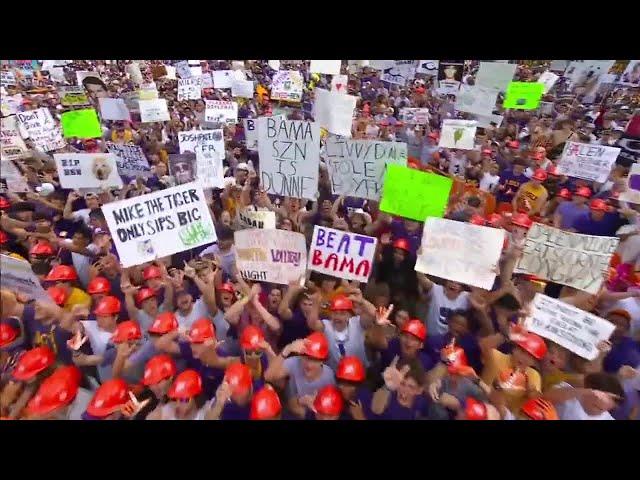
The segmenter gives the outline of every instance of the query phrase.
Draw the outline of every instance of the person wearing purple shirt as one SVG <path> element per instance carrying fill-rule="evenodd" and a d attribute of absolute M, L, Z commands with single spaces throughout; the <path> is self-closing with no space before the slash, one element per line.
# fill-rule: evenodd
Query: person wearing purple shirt
<path fill-rule="evenodd" d="M 521 186 L 530 180 L 524 174 L 525 167 L 519 162 L 514 162 L 512 169 L 501 172 L 499 183 L 497 189 L 496 201 L 499 203 L 511 203 L 516 193 Z"/>
<path fill-rule="evenodd" d="M 429 403 L 424 393 L 425 372 L 417 359 L 407 361 L 399 361 L 397 356 L 389 367 L 383 372 L 384 385 L 376 391 L 373 397 L 371 409 L 373 413 L 383 420 L 407 420 L 426 419 L 428 415 Z"/>
<path fill-rule="evenodd" d="M 612 348 L 603 360 L 603 370 L 608 373 L 617 374 L 621 367 L 625 365 L 635 368 L 640 367 L 640 344 L 629 336 L 630 328 L 631 316 L 627 310 L 617 309 L 608 313 L 606 318 L 609 322 L 613 323 L 616 327 L 610 338 L 612 344 Z"/>
<path fill-rule="evenodd" d="M 594 199 L 590 202 L 589 211 L 584 213 L 574 220 L 573 227 L 577 233 L 598 236 L 614 236 L 619 227 L 625 223 L 620 217 L 617 212 L 609 213 L 607 203 L 600 199 Z"/>
<path fill-rule="evenodd" d="M 44 345 L 52 349 L 57 356 L 58 361 L 67 365 L 73 364 L 71 353 L 67 346 L 67 342 L 72 336 L 71 332 L 61 328 L 56 318 L 52 316 L 52 312 L 45 311 L 36 315 L 35 302 L 32 302 L 25 305 L 22 313 L 21 322 L 24 327 L 25 337 L 28 343 L 32 348 L 37 346 Z"/>
<path fill-rule="evenodd" d="M 312 332 L 307 320 L 313 309 L 313 301 L 307 295 L 303 293 L 303 288 L 296 285 L 290 285 L 285 293 L 278 309 L 278 314 L 282 324 L 282 331 L 278 340 L 278 348 L 281 349 L 296 340 L 304 338 Z M 291 307 L 295 302 L 296 305 L 292 311 Z"/>
<path fill-rule="evenodd" d="M 401 333 L 399 337 L 394 338 L 389 341 L 387 348 L 381 351 L 381 369 L 385 370 L 392 362 L 397 355 L 401 360 L 408 361 L 417 359 L 424 370 L 429 371 L 434 367 L 436 363 L 426 351 L 422 350 L 423 346 L 419 339 L 408 333 Z"/>

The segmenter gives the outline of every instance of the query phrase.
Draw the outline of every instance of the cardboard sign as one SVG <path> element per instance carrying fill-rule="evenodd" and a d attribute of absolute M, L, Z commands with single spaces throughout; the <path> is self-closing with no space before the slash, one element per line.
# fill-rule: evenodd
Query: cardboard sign
<path fill-rule="evenodd" d="M 307 262 L 307 251 L 305 238 L 303 234 L 283 230 L 250 229 L 235 231 L 234 236 L 236 263 L 242 278 L 254 281 L 283 284 L 298 280 L 301 276 L 305 275 Z"/>
<path fill-rule="evenodd" d="M 430 113 L 428 108 L 401 108 L 400 111 L 400 120 L 405 123 L 425 125 L 429 122 L 430 117 Z"/>
<path fill-rule="evenodd" d="M 215 123 L 236 123 L 238 115 L 238 106 L 237 102 L 213 100 L 206 100 L 205 121 Z"/>
<path fill-rule="evenodd" d="M 511 82 L 507 87 L 505 99 L 502 106 L 507 109 L 516 109 L 529 110 L 537 108 L 540 102 L 544 90 L 544 86 L 542 83 L 534 82 Z"/>
<path fill-rule="evenodd" d="M 61 86 L 57 89 L 60 100 L 60 104 L 64 106 L 81 106 L 90 104 L 88 97 L 84 88 L 80 86 Z"/>
<path fill-rule="evenodd" d="M 246 208 L 238 213 L 239 224 L 244 228 L 263 229 L 271 230 L 276 229 L 276 215 L 274 211 L 255 210 Z"/>
<path fill-rule="evenodd" d="M 42 286 L 37 276 L 33 271 L 29 262 L 21 260 L 5 255 L 0 255 L 0 266 L 2 273 L 0 276 L 0 285 L 3 289 L 24 294 L 29 298 L 48 303 L 54 302 Z"/>
<path fill-rule="evenodd" d="M 462 112 L 484 115 L 491 115 L 496 106 L 496 102 L 498 90 L 487 87 L 462 85 L 456 96 L 455 109 Z"/>
<path fill-rule="evenodd" d="M 427 218 L 425 222 L 421 244 L 422 248 L 421 254 L 417 258 L 415 270 L 430 275 L 490 290 L 494 284 L 496 275 L 494 270 L 498 265 L 504 241 L 504 234 L 503 230 L 440 218 Z"/>
<path fill-rule="evenodd" d="M 341 278 L 363 282 L 367 282 L 373 266 L 377 238 L 315 225 L 309 252 L 308 269 Z"/>
<path fill-rule="evenodd" d="M 609 262 L 619 243 L 619 239 L 614 237 L 591 236 L 568 232 L 541 224 L 535 223 L 527 233 L 523 254 L 518 265 L 518 272 L 527 273 L 558 283 L 594 294 L 598 292 L 608 268 Z"/>
<path fill-rule="evenodd" d="M 202 77 L 192 77 L 188 78 L 184 78 L 178 79 L 178 101 L 192 100 L 196 100 L 201 99 L 202 81 Z"/>
<path fill-rule="evenodd" d="M 297 198 L 316 199 L 318 188 L 320 138 L 320 126 L 315 122 L 278 119 L 271 117 L 261 117 L 257 119 L 258 126 L 258 144 L 262 186 L 269 193 Z"/>
<path fill-rule="evenodd" d="M 63 153 L 63 154 L 53 154 L 56 165 L 61 186 L 66 189 L 93 188 L 122 187 L 123 183 L 118 173 L 115 154 L 98 153 L 86 154 Z"/>
<path fill-rule="evenodd" d="M 445 94 L 456 94 L 461 84 L 464 68 L 464 60 L 440 60 L 438 67 L 438 93 Z"/>
<path fill-rule="evenodd" d="M 390 164 L 387 168 L 380 210 L 389 213 L 422 222 L 428 217 L 443 217 L 448 201 L 453 182 L 450 178 L 401 166 Z"/>
<path fill-rule="evenodd" d="M 119 98 L 98 98 L 101 116 L 103 120 L 124 121 L 130 121 L 130 114 L 124 100 Z"/>
<path fill-rule="evenodd" d="M 119 174 L 132 177 L 142 176 L 145 177 L 150 174 L 150 167 L 147 159 L 141 147 L 137 145 L 132 145 L 128 144 L 122 145 L 107 141 L 106 144 L 108 151 L 116 156 L 116 163 Z"/>
<path fill-rule="evenodd" d="M 599 354 L 597 344 L 601 341 L 608 340 L 615 329 L 615 325 L 608 321 L 571 305 L 565 303 L 560 300 L 546 296 L 540 293 L 536 293 L 531 314 L 525 321 L 524 326 L 530 331 L 550 340 L 555 343 L 588 360 L 594 360 Z"/>
<path fill-rule="evenodd" d="M 247 149 L 255 151 L 258 150 L 258 140 L 257 123 L 256 119 L 243 119 L 244 132 L 246 143 Z"/>
<path fill-rule="evenodd" d="M 331 91 L 334 92 L 347 94 L 348 90 L 348 75 L 333 75 L 331 82 Z"/>
<path fill-rule="evenodd" d="M 223 156 L 219 153 L 213 150 L 206 150 L 198 149 L 196 153 L 196 178 L 198 183 L 204 188 L 224 188 L 224 173 Z"/>
<path fill-rule="evenodd" d="M 394 84 L 405 86 L 407 82 L 415 78 L 417 63 L 415 60 L 394 60 L 392 65 L 384 69 L 381 76 L 381 80 Z"/>
<path fill-rule="evenodd" d="M 438 147 L 468 150 L 473 150 L 475 145 L 475 136 L 477 128 L 477 122 L 472 120 L 443 120 L 441 132 Z"/>
<path fill-rule="evenodd" d="M 416 68 L 416 73 L 424 74 L 430 76 L 435 76 L 438 74 L 439 64 L 439 60 L 419 60 L 417 70 Z"/>
<path fill-rule="evenodd" d="M 0 136 L 0 160 L 10 160 L 23 158 L 29 154 L 28 149 L 19 133 L 16 116 L 1 117 Z"/>
<path fill-rule="evenodd" d="M 0 191 L 7 191 L 17 193 L 23 193 L 31 191 L 27 183 L 26 180 L 16 166 L 11 160 L 0 160 Z"/>
<path fill-rule="evenodd" d="M 187 153 L 183 154 L 169 154 L 169 172 L 174 178 L 177 184 L 184 184 L 192 182 L 196 180 L 196 156 L 192 153 Z"/>
<path fill-rule="evenodd" d="M 82 139 L 97 138 L 101 137 L 103 133 L 95 108 L 88 108 L 90 109 L 74 110 L 63 113 L 61 117 L 61 122 L 63 133 L 65 138 L 70 138 L 74 137 Z"/>
<path fill-rule="evenodd" d="M 103 205 L 102 208 L 122 266 L 126 268 L 179 252 L 215 242 L 217 238 L 216 234 L 204 193 L 199 185 L 190 183 L 132 198 Z"/>
<path fill-rule="evenodd" d="M 192 75 L 192 73 L 187 60 L 184 60 L 174 63 L 175 71 L 178 76 L 183 79 L 186 78 L 190 78 Z"/>
<path fill-rule="evenodd" d="M 249 80 L 241 80 L 233 79 L 232 84 L 232 97 L 249 98 L 253 98 L 254 94 L 254 86 L 253 81 Z"/>
<path fill-rule="evenodd" d="M 559 78 L 559 76 L 555 74 L 550 71 L 546 71 L 541 74 L 537 81 L 538 83 L 542 83 L 544 86 L 543 93 L 546 94 L 553 86 Z"/>
<path fill-rule="evenodd" d="M 340 75 L 341 65 L 341 60 L 311 60 L 310 65 L 309 72 L 314 73 L 336 75 Z"/>
<path fill-rule="evenodd" d="M 626 190 L 620 193 L 619 200 L 622 202 L 627 202 L 636 204 L 640 204 L 640 164 L 636 163 L 632 163 L 630 171 L 628 177 L 626 178 L 627 184 Z"/>
<path fill-rule="evenodd" d="M 216 129 L 212 130 L 193 130 L 178 132 L 179 148 L 180 153 L 188 153 L 186 152 L 196 153 L 199 151 L 205 152 L 212 151 L 216 152 L 224 158 L 225 154 L 224 138 L 222 129 Z"/>
<path fill-rule="evenodd" d="M 358 97 L 329 91 L 319 88 L 315 88 L 315 113 L 314 118 L 319 125 L 334 134 L 347 137 L 351 137 L 351 131 L 353 120 L 353 115 Z"/>
<path fill-rule="evenodd" d="M 572 142 L 566 142 L 560 162 L 558 164 L 558 171 L 563 175 L 585 179 L 602 183 L 606 182 L 609 176 L 611 169 L 621 150 L 620 148 L 600 145 L 595 145 Z"/>
<path fill-rule="evenodd" d="M 287 70 L 279 70 L 274 75 L 272 79 L 270 98 L 273 100 L 278 100 L 294 102 L 300 102 L 302 98 L 303 87 L 304 83 L 302 75 L 299 71 Z"/>
<path fill-rule="evenodd" d="M 170 117 L 166 99 L 156 99 L 152 100 L 139 100 L 138 103 L 142 122 L 145 123 L 169 121 Z"/>
<path fill-rule="evenodd" d="M 48 108 L 41 108 L 26 112 L 16 113 L 21 128 L 24 130 L 23 138 L 31 138 L 38 150 L 46 152 L 62 148 L 67 144 L 62 137 L 62 133 L 54 121 Z"/>
<path fill-rule="evenodd" d="M 517 68 L 517 64 L 513 64 L 494 62 L 480 62 L 479 70 L 476 76 L 475 85 L 482 86 L 501 91 L 504 91 L 508 85 L 512 80 Z"/>
<path fill-rule="evenodd" d="M 341 137 L 329 136 L 326 142 L 325 160 L 327 164 L 332 186 L 332 193 L 336 195 L 342 195 L 375 200 L 380 199 L 387 164 L 406 166 L 407 162 L 407 144 L 400 142 L 386 142 L 371 140 L 352 140 Z"/>

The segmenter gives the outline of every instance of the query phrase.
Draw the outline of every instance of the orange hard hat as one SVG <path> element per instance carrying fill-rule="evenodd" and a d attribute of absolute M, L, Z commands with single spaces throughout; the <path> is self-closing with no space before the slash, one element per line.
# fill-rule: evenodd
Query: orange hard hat
<path fill-rule="evenodd" d="M 339 416 L 343 409 L 344 403 L 340 390 L 334 385 L 327 385 L 319 390 L 315 398 L 313 405 L 316 412 L 320 414 L 331 416 Z"/>
<path fill-rule="evenodd" d="M 571 200 L 572 196 L 570 190 L 567 188 L 562 188 L 557 194 L 558 197 L 563 198 L 567 200 Z"/>
<path fill-rule="evenodd" d="M 158 267 L 155 265 L 148 265 L 143 271 L 143 278 L 145 281 L 148 280 L 162 277 L 162 270 Z"/>
<path fill-rule="evenodd" d="M 483 216 L 477 214 L 473 214 L 468 222 L 475 225 L 484 226 L 486 225 L 486 222 Z"/>
<path fill-rule="evenodd" d="M 142 383 L 147 386 L 154 385 L 163 380 L 173 377 L 177 373 L 177 368 L 173 359 L 169 355 L 161 354 L 153 357 L 146 363 L 144 371 Z"/>
<path fill-rule="evenodd" d="M 265 339 L 264 335 L 262 331 L 259 327 L 253 325 L 249 325 L 244 328 L 240 337 L 240 345 L 243 350 L 256 350 L 261 348 L 260 345 Z"/>
<path fill-rule="evenodd" d="M 531 332 L 527 332 L 521 336 L 523 337 L 515 342 L 519 346 L 526 351 L 539 361 L 546 355 L 547 351 L 547 347 L 545 342 L 543 338 L 536 334 Z"/>
<path fill-rule="evenodd" d="M 598 211 L 607 212 L 608 210 L 608 205 L 606 201 L 598 198 L 591 200 L 590 204 L 589 205 L 590 210 L 594 211 Z"/>
<path fill-rule="evenodd" d="M 592 194 L 591 190 L 587 186 L 583 186 L 578 188 L 575 194 L 576 196 L 580 196 L 586 198 L 590 198 Z"/>
<path fill-rule="evenodd" d="M 136 305 L 140 306 L 142 302 L 148 299 L 156 296 L 156 291 L 150 288 L 141 288 L 135 295 L 135 301 Z"/>
<path fill-rule="evenodd" d="M 487 420 L 488 417 L 487 408 L 484 402 L 480 402 L 472 397 L 468 397 L 465 402 L 465 416 L 467 420 Z"/>
<path fill-rule="evenodd" d="M 188 333 L 188 336 L 192 344 L 193 343 L 203 343 L 209 340 L 216 339 L 215 328 L 212 322 L 209 318 L 203 317 L 194 322 L 191 327 Z"/>
<path fill-rule="evenodd" d="M 63 288 L 56 286 L 52 286 L 47 289 L 47 292 L 50 298 L 59 306 L 63 306 L 67 300 L 68 296 L 67 291 Z"/>
<path fill-rule="evenodd" d="M 55 254 L 55 251 L 53 247 L 49 242 L 43 240 L 39 240 L 35 245 L 33 245 L 29 251 L 29 254 L 35 256 L 51 256 Z"/>
<path fill-rule="evenodd" d="M 252 387 L 253 382 L 251 372 L 248 366 L 239 362 L 235 362 L 228 366 L 225 372 L 224 379 L 229 385 L 231 388 L 232 393 L 241 395 L 249 391 Z"/>
<path fill-rule="evenodd" d="M 354 307 L 352 301 L 346 296 L 342 295 L 338 295 L 332 299 L 329 309 L 332 311 L 352 311 Z"/>
<path fill-rule="evenodd" d="M 403 250 L 407 252 L 410 252 L 410 246 L 408 241 L 404 238 L 400 238 L 396 240 L 392 243 L 393 248 L 397 248 Z"/>
<path fill-rule="evenodd" d="M 323 361 L 327 359 L 329 353 L 329 349 L 328 342 L 325 336 L 322 332 L 314 332 L 306 337 L 306 344 L 304 354 L 309 357 Z"/>
<path fill-rule="evenodd" d="M 200 374 L 196 371 L 192 369 L 188 369 L 179 374 L 175 379 L 170 388 L 167 395 L 172 399 L 188 400 L 198 395 L 202 392 L 202 380 Z"/>
<path fill-rule="evenodd" d="M 517 213 L 513 215 L 511 220 L 512 224 L 528 229 L 533 225 L 533 222 L 529 216 L 525 213 Z"/>
<path fill-rule="evenodd" d="M 534 173 L 531 178 L 532 178 L 539 181 L 546 181 L 548 176 L 547 173 L 544 169 L 538 168 L 540 169 L 536 169 Z"/>
<path fill-rule="evenodd" d="M 533 420 L 559 420 L 558 414 L 553 404 L 541 397 L 537 397 L 528 400 L 522 405 L 521 410 L 527 417 Z"/>
<path fill-rule="evenodd" d="M 77 367 L 62 367 L 53 374 L 44 380 L 33 397 L 32 397 L 27 406 L 25 412 L 29 416 L 46 414 L 70 404 L 76 397 L 79 387 L 79 381 L 74 379 L 66 370 L 70 368 L 77 370 Z"/>
<path fill-rule="evenodd" d="M 19 330 L 15 328 L 9 324 L 5 323 L 0 323 L 0 347 L 4 347 L 14 341 L 19 335 Z"/>
<path fill-rule="evenodd" d="M 51 270 L 45 278 L 46 281 L 74 281 L 78 279 L 77 273 L 74 267 L 66 265 L 57 265 Z"/>

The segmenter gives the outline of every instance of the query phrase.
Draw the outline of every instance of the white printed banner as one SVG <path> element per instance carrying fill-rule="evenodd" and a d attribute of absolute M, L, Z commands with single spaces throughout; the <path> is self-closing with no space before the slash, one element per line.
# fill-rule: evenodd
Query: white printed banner
<path fill-rule="evenodd" d="M 99 98 L 100 113 L 102 120 L 129 121 L 130 119 L 130 113 L 123 99 L 119 98 Z"/>
<path fill-rule="evenodd" d="M 66 145 L 61 130 L 56 124 L 48 108 L 41 108 L 25 112 L 17 113 L 17 118 L 23 131 L 23 137 L 31 139 L 38 150 L 46 152 L 62 148 Z"/>
<path fill-rule="evenodd" d="M 425 220 L 421 246 L 422 250 L 416 261 L 415 270 L 430 275 L 490 290 L 494 284 L 496 275 L 495 270 L 497 268 L 504 242 L 504 230 L 481 226 L 440 218 L 430 217 Z"/>
<path fill-rule="evenodd" d="M 139 100 L 138 104 L 140 111 L 142 123 L 170 121 L 170 117 L 166 99 L 154 99 L 150 100 Z"/>
<path fill-rule="evenodd" d="M 10 160 L 23 158 L 29 154 L 28 150 L 24 142 L 19 133 L 16 116 L 1 117 L 0 140 L 0 160 Z"/>
<path fill-rule="evenodd" d="M 193 130 L 178 132 L 179 148 L 180 153 L 193 153 L 213 151 L 217 153 L 224 159 L 225 155 L 223 129 L 215 129 L 213 130 Z"/>
<path fill-rule="evenodd" d="M 216 70 L 212 72 L 213 76 L 213 80 L 214 88 L 219 89 L 223 89 L 232 88 L 232 83 L 234 78 L 233 74 L 233 70 Z"/>
<path fill-rule="evenodd" d="M 566 142 L 558 167 L 559 173 L 569 176 L 603 183 L 607 181 L 612 167 L 621 150 L 621 148 L 598 145 L 585 144 L 574 142 Z"/>
<path fill-rule="evenodd" d="M 498 90 L 487 87 L 479 86 L 475 86 L 461 85 L 460 89 L 456 96 L 455 109 L 462 112 L 483 115 L 491 115 L 496 106 L 496 102 Z"/>
<path fill-rule="evenodd" d="M 106 142 L 107 150 L 116 156 L 116 163 L 118 171 L 121 175 L 134 177 L 139 176 L 147 177 L 150 173 L 150 167 L 147 159 L 141 147 L 137 145 L 127 144 L 118 144 L 111 142 Z"/>
<path fill-rule="evenodd" d="M 271 230 L 276 229 L 276 213 L 272 211 L 255 210 L 246 208 L 238 213 L 239 224 L 244 228 L 264 229 Z"/>
<path fill-rule="evenodd" d="M 249 280 L 272 283 L 286 284 L 293 281 L 297 281 L 306 273 L 307 257 L 306 241 L 303 234 L 284 230 L 268 229 L 247 229 L 234 232 L 234 243 L 237 267 L 242 277 Z"/>
<path fill-rule="evenodd" d="M 537 293 L 534 299 L 531 315 L 526 319 L 524 325 L 528 330 L 564 347 L 576 354 L 588 360 L 594 360 L 599 354 L 597 347 L 599 342 L 608 340 L 615 329 L 615 325 L 608 321 L 571 305 L 565 303 L 560 300 Z"/>
<path fill-rule="evenodd" d="M 315 225 L 309 252 L 308 269 L 336 277 L 363 282 L 367 282 L 373 266 L 377 238 Z"/>
<path fill-rule="evenodd" d="M 341 64 L 341 60 L 311 60 L 310 65 L 309 72 L 314 73 L 336 75 L 340 74 Z"/>
<path fill-rule="evenodd" d="M 481 86 L 499 90 L 500 91 L 505 91 L 508 84 L 512 81 L 517 68 L 517 64 L 513 64 L 494 62 L 480 62 L 480 65 L 475 84 Z"/>
<path fill-rule="evenodd" d="M 475 136 L 477 128 L 477 122 L 470 120 L 443 120 L 441 134 L 438 146 L 440 147 L 467 150 L 473 150 L 475 143 Z"/>
<path fill-rule="evenodd" d="M 40 281 L 33 271 L 29 262 L 21 260 L 5 255 L 0 255 L 0 268 L 2 272 L 0 276 L 0 285 L 3 289 L 24 294 L 30 299 L 34 299 L 48 303 L 53 303 L 51 298 L 41 285 Z"/>
<path fill-rule="evenodd" d="M 195 183 L 190 183 L 124 200 L 103 205 L 102 209 L 123 267 L 136 265 L 200 246 L 216 242 L 217 236 L 202 187 Z"/>
<path fill-rule="evenodd" d="M 254 94 L 254 86 L 253 81 L 249 80 L 242 80 L 234 79 L 232 82 L 232 97 L 249 98 L 253 98 Z"/>
<path fill-rule="evenodd" d="M 384 69 L 381 78 L 381 80 L 391 83 L 405 86 L 409 80 L 412 80 L 415 76 L 417 64 L 416 60 L 394 60 L 392 65 Z"/>
<path fill-rule="evenodd" d="M 238 115 L 238 102 L 212 100 L 206 100 L 205 121 L 215 123 L 236 123 Z"/>
<path fill-rule="evenodd" d="M 331 133 L 347 137 L 351 137 L 351 132 L 353 120 L 353 114 L 358 97 L 325 90 L 316 87 L 315 92 L 315 113 L 314 117 L 316 122 Z"/>
<path fill-rule="evenodd" d="M 116 161 L 117 155 L 100 153 L 85 154 L 64 153 L 53 155 L 56 165 L 61 186 L 66 189 L 92 188 L 123 187 L 123 182 L 119 175 Z"/>
<path fill-rule="evenodd" d="M 184 78 L 178 79 L 178 101 L 191 100 L 196 100 L 201 99 L 202 77 L 191 77 L 189 78 Z"/>
<path fill-rule="evenodd" d="M 270 98 L 274 100 L 280 100 L 294 102 L 301 102 L 304 82 L 302 75 L 299 71 L 287 70 L 279 70 L 274 75 L 272 79 Z"/>

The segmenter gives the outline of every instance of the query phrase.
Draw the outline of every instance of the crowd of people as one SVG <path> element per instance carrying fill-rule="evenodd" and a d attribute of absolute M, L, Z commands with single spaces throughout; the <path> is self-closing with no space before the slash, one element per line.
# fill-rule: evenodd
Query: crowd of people
<path fill-rule="evenodd" d="M 454 181 L 444 218 L 505 230 L 506 238 L 491 291 L 415 271 L 423 235 L 423 223 L 382 212 L 377 201 L 335 195 L 322 148 L 316 201 L 272 195 L 261 185 L 259 153 L 248 146 L 242 120 L 281 114 L 291 120 L 313 120 L 316 89 L 332 90 L 332 76 L 310 72 L 309 61 L 188 61 L 204 74 L 219 70 L 235 70 L 256 87 L 253 98 L 232 97 L 230 89 L 202 88 L 201 99 L 179 101 L 173 60 L 75 60 L 2 62 L 3 119 L 45 107 L 56 124 L 71 107 L 60 104 L 61 86 L 81 86 L 98 112 L 100 98 L 128 98 L 143 85 L 167 101 L 171 120 L 144 123 L 133 107 L 128 121 L 101 120 L 101 138 L 67 138 L 63 147 L 43 152 L 30 138 L 23 138 L 27 151 L 1 162 L 16 169 L 29 191 L 17 191 L 13 180 L 3 183 L 0 195 L 0 249 L 3 256 L 26 261 L 50 298 L 34 298 L 18 288 L 2 285 L 0 329 L 0 415 L 2 419 L 143 420 L 640 420 L 640 206 L 618 199 L 627 187 L 631 163 L 617 161 L 604 184 L 563 175 L 557 169 L 566 143 L 617 146 L 640 104 L 639 86 L 624 76 L 625 66 L 610 75 L 619 79 L 603 86 L 591 75 L 578 79 L 564 75 L 542 96 L 543 109 L 504 109 L 500 93 L 493 113 L 503 119 L 477 128 L 474 149 L 458 150 L 438 146 L 443 120 L 473 118 L 455 108 L 456 91 L 442 92 L 434 75 L 415 72 L 404 85 L 381 80 L 383 72 L 362 62 L 342 61 L 342 73 L 348 80 L 345 93 L 357 97 L 351 133 L 353 139 L 405 142 L 409 167 L 448 177 Z M 218 241 L 124 268 L 101 206 L 179 185 L 183 167 L 171 168 L 170 157 L 179 153 L 180 131 L 222 128 L 224 145 L 224 188 L 206 189 Z M 367 284 L 313 272 L 286 285 L 254 281 L 239 274 L 233 232 L 246 228 L 239 216 L 245 210 L 276 212 L 276 228 L 304 234 L 309 245 L 315 224 L 378 238 L 375 261 Z M 517 271 L 527 232 L 536 222 L 574 233 L 621 238 L 602 287 L 595 295 Z M 537 293 L 542 293 L 607 320 L 616 327 L 609 338 L 598 343 L 598 356 L 590 361 L 524 327 Z M 123 188 L 73 190 L 61 188 L 53 153 L 107 153 L 107 143 L 140 146 L 151 168 L 145 175 L 124 178 Z M 274 100 L 269 95 L 276 68 L 300 71 L 305 82 L 299 103 Z M 238 103 L 238 122 L 214 123 L 205 120 L 205 100 L 232 100 Z M 550 61 L 510 61 L 517 64 L 513 80 L 533 83 L 550 68 Z M 461 85 L 474 85 L 480 61 L 465 61 Z M 401 114 L 404 108 L 428 109 L 426 123 L 410 122 Z M 93 72 L 80 80 L 76 72 Z M 323 130 L 322 146 L 331 133 Z"/>

